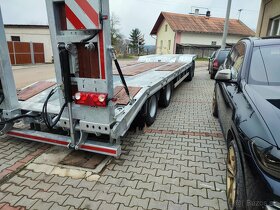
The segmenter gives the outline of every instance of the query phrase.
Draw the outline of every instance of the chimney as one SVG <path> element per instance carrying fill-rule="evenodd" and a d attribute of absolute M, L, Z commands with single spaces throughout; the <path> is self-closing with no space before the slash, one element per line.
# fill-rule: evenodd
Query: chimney
<path fill-rule="evenodd" d="M 195 13 L 194 14 L 195 16 L 199 16 L 199 9 L 195 9 Z"/>
<path fill-rule="evenodd" d="M 210 18 L 211 14 L 212 13 L 208 10 L 206 13 L 206 17 Z"/>

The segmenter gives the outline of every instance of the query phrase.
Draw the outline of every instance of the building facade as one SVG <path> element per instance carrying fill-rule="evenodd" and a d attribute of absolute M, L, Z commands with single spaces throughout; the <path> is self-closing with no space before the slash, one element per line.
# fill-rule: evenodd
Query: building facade
<path fill-rule="evenodd" d="M 43 25 L 5 25 L 5 30 L 7 41 L 15 41 L 26 42 L 43 43 L 44 45 L 45 62 L 47 63 L 51 63 L 53 58 L 53 54 L 51 41 L 50 34 L 49 26 Z"/>
<path fill-rule="evenodd" d="M 196 54 L 200 57 L 207 57 L 211 55 L 214 50 L 220 48 L 222 40 L 224 25 L 224 18 L 220 18 L 201 16 L 189 15 L 172 13 L 162 12 L 159 17 L 151 33 L 151 35 L 157 36 L 156 47 L 156 54 L 191 53 Z M 229 22 L 229 31 L 227 39 L 227 44 L 231 45 L 234 44 L 242 38 L 255 35 L 255 33 L 243 23 L 238 20 L 231 19 Z"/>
<path fill-rule="evenodd" d="M 258 25 L 256 35 L 260 37 L 271 36 L 280 36 L 280 1 L 278 0 L 262 0 L 261 5 L 259 16 Z"/>

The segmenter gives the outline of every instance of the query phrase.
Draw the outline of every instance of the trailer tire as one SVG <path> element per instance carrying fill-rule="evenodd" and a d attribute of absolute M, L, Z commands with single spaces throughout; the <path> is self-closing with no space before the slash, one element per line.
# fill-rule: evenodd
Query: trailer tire
<path fill-rule="evenodd" d="M 159 106 L 165 108 L 169 106 L 172 96 L 173 88 L 173 84 L 172 82 L 168 84 L 161 90 L 160 95 L 159 102 Z"/>
<path fill-rule="evenodd" d="M 192 81 L 193 77 L 194 77 L 195 67 L 195 60 L 194 62 L 193 60 L 192 65 L 190 68 L 189 74 L 185 81 Z"/>
<path fill-rule="evenodd" d="M 152 125 L 155 121 L 157 115 L 158 105 L 158 101 L 156 95 L 154 95 L 148 99 L 147 104 L 147 111 L 146 120 L 145 120 L 148 127 Z"/>

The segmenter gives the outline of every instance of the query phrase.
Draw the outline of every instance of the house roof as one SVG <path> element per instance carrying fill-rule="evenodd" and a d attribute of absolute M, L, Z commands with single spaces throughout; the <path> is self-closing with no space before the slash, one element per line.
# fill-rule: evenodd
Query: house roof
<path fill-rule="evenodd" d="M 35 25 L 19 24 L 5 24 L 4 27 L 7 28 L 23 28 L 34 29 L 32 28 L 41 29 L 47 29 L 50 27 L 47 25 Z"/>
<path fill-rule="evenodd" d="M 202 33 L 222 34 L 224 29 L 224 25 L 225 19 L 223 18 L 211 17 L 190 15 L 165 12 L 161 12 L 161 13 L 158 19 L 151 32 L 151 35 L 156 35 L 164 19 L 167 21 L 173 31 L 185 32 Z M 241 21 L 236 19 L 229 19 L 229 29 L 228 34 L 233 35 L 250 36 L 254 36 L 255 32 L 253 31 Z"/>

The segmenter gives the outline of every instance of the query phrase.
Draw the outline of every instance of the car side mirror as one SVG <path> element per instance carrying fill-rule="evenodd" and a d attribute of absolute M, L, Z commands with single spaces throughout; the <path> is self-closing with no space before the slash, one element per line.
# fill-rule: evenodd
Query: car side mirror
<path fill-rule="evenodd" d="M 225 81 L 223 82 L 230 81 L 232 78 L 232 74 L 230 69 L 223 69 L 225 70 L 221 70 L 216 73 L 215 80 L 218 81 Z"/>

